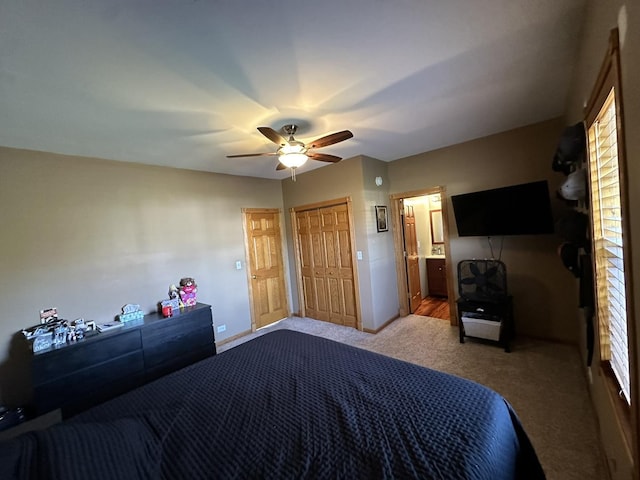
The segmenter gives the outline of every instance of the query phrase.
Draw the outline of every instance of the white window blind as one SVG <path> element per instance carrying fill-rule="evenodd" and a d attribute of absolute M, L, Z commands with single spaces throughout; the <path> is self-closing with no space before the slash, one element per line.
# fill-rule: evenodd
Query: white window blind
<path fill-rule="evenodd" d="M 624 264 L 624 253 L 622 233 L 622 221 L 617 139 L 615 90 L 612 88 L 600 111 L 588 131 L 591 192 L 591 202 L 593 221 L 594 258 L 600 343 L 602 360 L 608 361 L 626 400 L 630 404 L 630 378 Z"/>

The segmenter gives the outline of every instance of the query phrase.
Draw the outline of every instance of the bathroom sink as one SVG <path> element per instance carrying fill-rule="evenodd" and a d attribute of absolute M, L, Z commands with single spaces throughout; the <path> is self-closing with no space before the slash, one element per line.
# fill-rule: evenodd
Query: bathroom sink
<path fill-rule="evenodd" d="M 446 258 L 444 254 L 430 254 L 432 255 L 427 255 L 426 258 L 439 259 L 444 259 Z"/>

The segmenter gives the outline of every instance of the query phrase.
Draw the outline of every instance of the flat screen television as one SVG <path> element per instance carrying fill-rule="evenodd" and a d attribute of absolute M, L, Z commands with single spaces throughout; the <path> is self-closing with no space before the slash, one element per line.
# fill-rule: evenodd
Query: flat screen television
<path fill-rule="evenodd" d="M 554 233 L 554 224 L 547 180 L 451 196 L 452 204 L 459 236 L 494 236 L 548 234 Z"/>

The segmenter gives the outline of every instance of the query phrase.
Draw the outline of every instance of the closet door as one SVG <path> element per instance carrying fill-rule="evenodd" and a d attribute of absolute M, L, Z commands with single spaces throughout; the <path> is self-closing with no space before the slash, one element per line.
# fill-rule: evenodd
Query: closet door
<path fill-rule="evenodd" d="M 348 210 L 346 204 L 331 206 L 296 212 L 296 217 L 300 268 L 306 316 L 346 326 L 357 327 L 357 315 L 354 276 L 352 266 L 352 257 Z"/>
<path fill-rule="evenodd" d="M 299 248 L 299 258 L 301 270 L 303 294 L 306 316 L 315 319 L 328 321 L 329 319 L 327 295 L 325 281 L 324 243 L 322 237 L 320 216 L 319 211 L 315 209 L 296 213 Z"/>
<path fill-rule="evenodd" d="M 355 292 L 352 265 L 352 257 L 348 213 L 347 208 L 344 204 L 321 209 L 323 238 L 325 242 L 326 264 L 326 281 L 329 301 L 330 315 L 330 322 L 356 328 Z"/>

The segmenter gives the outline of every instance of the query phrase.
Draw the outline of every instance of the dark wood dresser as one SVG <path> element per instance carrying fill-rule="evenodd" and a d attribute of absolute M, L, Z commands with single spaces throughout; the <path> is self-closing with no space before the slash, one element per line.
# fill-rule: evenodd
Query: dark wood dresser
<path fill-rule="evenodd" d="M 192 307 L 187 307 L 167 319 L 156 313 L 146 315 L 142 321 L 113 330 L 92 335 L 79 341 L 33 354 L 31 358 L 31 369 L 33 393 L 33 409 L 36 416 L 60 408 L 62 416 L 66 418 L 95 405 L 157 378 L 210 356 L 216 353 L 211 306 L 199 303 Z"/>

